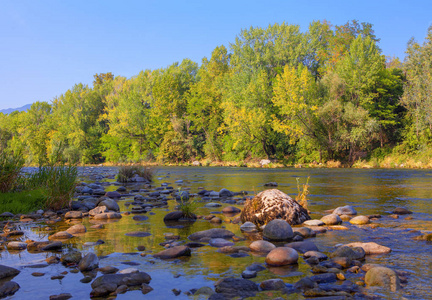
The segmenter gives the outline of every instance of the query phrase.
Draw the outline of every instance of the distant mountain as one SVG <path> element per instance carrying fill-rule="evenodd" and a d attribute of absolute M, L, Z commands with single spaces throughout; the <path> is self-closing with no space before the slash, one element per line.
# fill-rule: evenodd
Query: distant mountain
<path fill-rule="evenodd" d="M 21 107 L 17 108 L 13 108 L 5 109 L 0 110 L 0 113 L 8 114 L 13 112 L 14 111 L 24 111 L 28 110 L 31 106 L 33 104 L 28 104 L 26 105 L 25 105 Z"/>

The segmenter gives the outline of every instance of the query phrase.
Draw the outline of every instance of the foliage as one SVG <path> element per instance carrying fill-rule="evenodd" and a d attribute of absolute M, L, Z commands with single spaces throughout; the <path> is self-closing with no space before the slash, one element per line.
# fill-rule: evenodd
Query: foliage
<path fill-rule="evenodd" d="M 196 210 L 198 207 L 198 203 L 194 198 L 188 199 L 183 199 L 181 189 L 178 190 L 178 195 L 180 195 L 180 200 L 178 201 L 179 205 L 178 206 L 178 210 L 182 212 L 184 218 L 196 218 L 195 214 L 194 214 Z"/>
<path fill-rule="evenodd" d="M 135 165 L 127 166 L 129 165 L 119 166 L 118 173 L 116 179 L 119 183 L 120 182 L 124 183 L 131 182 L 135 176 L 138 176 L 143 178 L 146 180 L 151 182 L 153 178 L 155 170 L 152 168 L 147 166 Z"/>
<path fill-rule="evenodd" d="M 307 197 L 309 194 L 309 189 L 308 191 L 309 185 L 309 181 L 310 177 L 308 177 L 305 184 L 302 185 L 302 187 L 300 187 L 300 178 L 296 178 L 297 183 L 297 187 L 298 193 L 295 199 L 303 208 L 307 209 L 308 204 L 308 200 Z"/>
<path fill-rule="evenodd" d="M 24 165 L 24 160 L 20 153 L 13 153 L 15 152 L 5 150 L 0 152 L 0 193 L 4 193 L 8 192 L 12 190 L 16 187 L 18 179 L 20 175 L 21 170 Z"/>

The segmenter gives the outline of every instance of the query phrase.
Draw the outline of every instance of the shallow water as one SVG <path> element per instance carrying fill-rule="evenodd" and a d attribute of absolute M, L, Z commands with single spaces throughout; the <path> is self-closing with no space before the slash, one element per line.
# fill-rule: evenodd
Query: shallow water
<path fill-rule="evenodd" d="M 274 181 L 279 184 L 279 189 L 292 196 L 297 194 L 297 177 L 303 184 L 309 176 L 310 192 L 308 206 L 313 218 L 320 218 L 326 210 L 345 205 L 352 205 L 361 215 L 382 214 L 383 218 L 373 222 L 381 225 L 377 228 L 352 226 L 347 222 L 343 223 L 350 231 L 329 231 L 309 240 L 314 242 L 322 252 L 331 252 L 336 244 L 360 241 L 366 242 L 373 241 L 393 249 L 392 253 L 367 257 L 366 263 L 376 263 L 409 272 L 408 283 L 398 293 L 391 293 L 376 289 L 365 289 L 366 293 L 387 299 L 431 299 L 432 294 L 429 290 L 432 279 L 432 244 L 412 239 L 420 233 L 432 231 L 432 172 L 421 170 L 391 170 L 381 169 L 369 170 L 347 169 L 255 169 L 243 168 L 163 167 L 158 169 L 153 186 L 159 186 L 165 181 L 175 188 L 191 188 L 190 193 L 196 193 L 199 187 L 219 191 L 222 187 L 234 191 L 244 190 L 252 194 L 262 191 L 266 182 Z M 91 229 L 88 218 L 83 221 L 89 231 L 66 242 L 70 248 L 76 248 L 85 253 L 91 251 L 102 257 L 100 261 L 100 267 L 111 265 L 121 269 L 132 267 L 127 262 L 139 263 L 133 267 L 146 272 L 153 278 L 150 284 L 155 290 L 143 296 L 139 290 L 118 295 L 117 299 L 133 299 L 138 297 L 145 299 L 193 299 L 182 293 L 194 288 L 213 285 L 217 279 L 229 276 L 240 277 L 243 270 L 253 262 L 264 263 L 265 257 L 251 255 L 243 258 L 233 258 L 226 254 L 218 253 L 216 248 L 208 246 L 192 249 L 192 257 L 168 261 L 153 258 L 151 254 L 165 249 L 158 244 L 165 241 L 164 233 L 172 233 L 180 236 L 180 240 L 187 241 L 187 236 L 196 231 L 223 226 L 241 237 L 239 226 L 231 223 L 213 225 L 201 219 L 192 224 L 183 224 L 184 228 L 169 228 L 163 221 L 164 214 L 174 209 L 176 202 L 170 199 L 168 208 L 156 208 L 145 215 L 150 218 L 145 221 L 133 221 L 133 214 L 106 225 L 104 229 Z M 68 273 L 62 280 L 50 280 L 51 276 L 70 270 L 59 264 L 40 268 L 27 268 L 23 266 L 41 263 L 52 253 L 32 254 L 25 251 L 10 253 L 3 250 L 0 254 L 0 263 L 21 269 L 21 273 L 13 279 L 22 287 L 11 299 L 46 299 L 52 294 L 70 293 L 77 299 L 88 299 L 92 286 L 79 282 L 85 275 Z M 268 268 L 252 280 L 258 283 L 266 279 L 279 278 L 290 284 L 305 276 L 311 275 L 309 266 L 300 258 L 298 266 L 286 268 Z M 22 229 L 28 229 L 21 239 L 46 240 L 49 233 L 35 225 L 23 225 Z M 406 220 L 402 215 L 398 220 L 387 217 L 395 207 L 404 207 L 412 211 L 413 220 Z M 147 237 L 129 237 L 124 234 L 132 231 L 145 231 L 152 234 Z M 94 173 L 115 173 L 116 168 L 85 168 Z M 197 213 L 205 215 L 215 211 L 221 211 L 221 208 L 200 208 Z M 86 242 L 93 242 L 99 239 L 105 240 L 105 244 L 89 247 L 81 246 Z M 72 225 L 62 222 L 51 227 L 58 231 L 66 229 Z M 134 197 L 119 201 L 122 212 L 132 209 L 124 205 Z M 141 245 L 145 246 L 148 256 L 142 257 L 136 249 Z M 32 272 L 45 272 L 43 277 L 31 277 Z M 183 292 L 177 297 L 171 292 L 175 288 Z M 248 245 L 251 240 L 245 240 L 235 245 Z M 185 181 L 179 186 L 173 182 L 180 179 Z M 116 186 L 110 186 L 105 190 L 116 190 Z M 302 298 L 298 295 L 294 295 L 292 299 Z M 131 186 L 134 190 L 140 186 Z"/>

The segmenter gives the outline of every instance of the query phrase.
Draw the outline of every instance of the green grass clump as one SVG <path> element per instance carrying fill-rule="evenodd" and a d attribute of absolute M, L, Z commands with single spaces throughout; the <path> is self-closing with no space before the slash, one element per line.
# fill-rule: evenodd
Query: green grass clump
<path fill-rule="evenodd" d="M 24 165 L 24 158 L 18 152 L 18 154 L 11 152 L 2 150 L 0 153 L 0 193 L 5 193 L 10 191 L 17 187 L 17 183 L 21 180 L 19 180 L 21 170 Z"/>
<path fill-rule="evenodd" d="M 195 212 L 198 207 L 198 203 L 196 200 L 192 199 L 183 199 L 183 197 L 182 196 L 178 202 L 179 203 L 178 207 L 178 210 L 182 212 L 184 218 L 189 218 L 193 219 L 196 218 Z M 181 190 L 179 190 L 178 194 L 181 195 Z"/>
<path fill-rule="evenodd" d="M 308 201 L 307 197 L 309 194 L 309 189 L 308 191 L 309 186 L 308 182 L 309 182 L 310 177 L 308 177 L 305 184 L 302 185 L 302 189 L 300 186 L 300 178 L 296 178 L 297 184 L 298 194 L 295 199 L 303 208 L 307 209 L 308 205 Z"/>
<path fill-rule="evenodd" d="M 119 167 L 119 172 L 116 178 L 118 182 L 127 183 L 127 182 L 131 182 L 133 177 L 136 175 L 145 179 L 151 182 L 153 178 L 154 173 L 154 169 L 150 167 L 146 166 L 137 165 L 133 166 L 123 166 Z"/>
<path fill-rule="evenodd" d="M 42 209 L 45 207 L 46 199 L 45 195 L 43 193 L 42 189 L 35 189 L 35 190 L 16 192 L 0 193 L 0 212 L 10 212 L 14 214 L 23 214 L 28 213 L 34 211 L 38 209 Z"/>

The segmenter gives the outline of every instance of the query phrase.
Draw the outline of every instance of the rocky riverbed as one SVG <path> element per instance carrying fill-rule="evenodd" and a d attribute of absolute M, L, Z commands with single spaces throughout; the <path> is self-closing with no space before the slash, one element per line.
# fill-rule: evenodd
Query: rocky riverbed
<path fill-rule="evenodd" d="M 143 297 L 154 299 L 192 298 L 229 299 L 235 297 L 244 297 L 295 299 L 333 297 L 330 299 L 367 299 L 396 298 L 427 299 L 430 295 L 428 283 L 432 278 L 430 234 L 427 229 L 431 217 L 429 213 L 411 211 L 397 202 L 391 209 L 358 204 L 341 200 L 331 207 L 323 207 L 316 199 L 309 202 L 312 219 L 293 226 L 282 220 L 273 221 L 260 228 L 251 223 L 240 221 L 240 213 L 246 202 L 255 196 L 255 187 L 245 184 L 238 186 L 222 185 L 199 168 L 165 168 L 159 171 L 152 183 L 141 181 L 125 185 L 115 182 L 116 168 L 81 168 L 79 185 L 71 209 L 56 212 L 40 211 L 28 215 L 16 216 L 4 213 L 0 267 L 0 295 L 16 299 L 29 299 L 108 298 L 128 299 Z M 176 209 L 178 203 L 177 199 L 198 202 L 197 218 L 184 218 Z M 269 176 L 261 176 L 260 191 L 265 189 L 266 179 L 277 179 Z M 277 188 L 287 192 L 287 186 L 283 184 Z M 275 188 L 276 180 L 268 188 Z"/>

